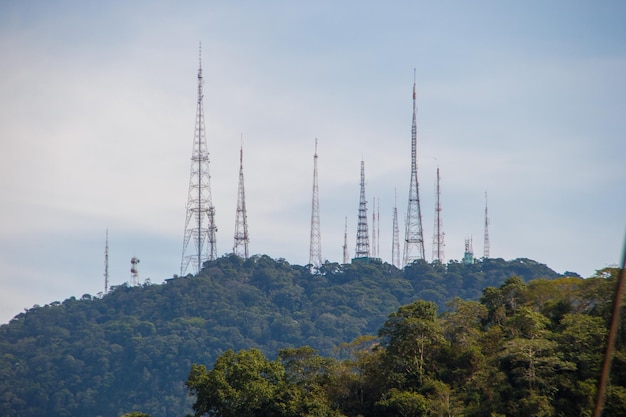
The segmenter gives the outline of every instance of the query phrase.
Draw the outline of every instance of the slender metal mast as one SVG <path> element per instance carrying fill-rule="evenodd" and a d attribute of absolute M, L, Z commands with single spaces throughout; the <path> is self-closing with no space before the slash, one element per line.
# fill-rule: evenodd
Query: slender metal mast
<path fill-rule="evenodd" d="M 313 178 L 312 201 L 310 239 L 310 245 L 309 264 L 313 265 L 314 268 L 320 268 L 322 265 L 321 240 L 320 218 L 319 197 L 318 177 L 317 166 L 318 153 L 317 152 L 317 139 L 315 139 L 314 167 Z"/>
<path fill-rule="evenodd" d="M 377 252 L 377 244 L 376 221 L 376 197 L 372 198 L 372 242 L 371 255 L 373 258 L 377 258 L 379 256 Z"/>
<path fill-rule="evenodd" d="M 186 215 L 181 266 L 181 275 L 185 275 L 190 265 L 196 273 L 200 271 L 204 262 L 208 260 L 215 260 L 217 256 L 216 240 L 215 209 L 212 202 L 210 183 L 209 164 L 209 154 L 205 134 L 205 124 L 203 106 L 203 81 L 201 59 L 201 49 L 198 76 L 198 93 L 194 140 L 192 154 L 188 197 L 186 209 Z"/>
<path fill-rule="evenodd" d="M 416 115 L 417 111 L 416 102 L 416 94 L 415 71 L 414 69 L 413 100 L 413 111 L 411 137 L 411 173 L 409 194 L 408 207 L 406 215 L 406 228 L 404 248 L 404 265 L 409 264 L 418 259 L 425 259 L 425 255 L 421 212 L 419 194 L 419 189 L 417 171 L 417 134 Z"/>
<path fill-rule="evenodd" d="M 376 249 L 377 257 L 381 257 L 380 252 L 380 198 L 378 198 L 377 203 L 377 220 L 376 224 L 377 226 L 376 230 L 377 238 L 377 245 Z"/>
<path fill-rule="evenodd" d="M 397 198 L 397 194 L 394 199 L 393 218 L 393 228 L 392 251 L 392 264 L 397 268 L 401 268 L 402 266 L 400 262 L 400 252 L 399 229 L 398 221 Z"/>
<path fill-rule="evenodd" d="M 104 276 L 104 294 L 108 294 L 109 284 L 109 254 L 108 233 L 108 228 L 106 229 L 105 250 L 105 255 Z"/>
<path fill-rule="evenodd" d="M 349 262 L 348 244 L 347 241 L 348 237 L 347 222 L 347 217 L 346 215 L 345 220 L 344 238 L 343 251 L 343 264 L 348 264 Z"/>
<path fill-rule="evenodd" d="M 364 161 L 361 162 L 360 198 L 358 220 L 356 244 L 355 257 L 360 258 L 369 257 L 370 255 L 369 241 L 367 217 L 367 201 L 365 195 L 365 184 Z"/>
<path fill-rule="evenodd" d="M 489 227 L 488 204 L 487 196 L 487 192 L 485 190 L 485 208 L 484 231 L 484 258 L 486 259 L 490 257 Z"/>
<path fill-rule="evenodd" d="M 238 195 L 238 199 L 236 213 L 235 228 L 233 253 L 247 260 L 249 256 L 249 239 L 247 219 L 247 215 L 244 183 L 243 162 L 243 143 L 240 149 L 240 165 L 239 174 Z"/>
<path fill-rule="evenodd" d="M 445 264 L 445 255 L 444 251 L 445 247 L 444 238 L 444 233 L 442 227 L 442 218 L 441 213 L 442 211 L 440 199 L 440 171 L 438 166 L 437 170 L 436 187 L 436 196 L 435 215 L 433 239 L 432 260 L 440 262 L 441 264 Z"/>

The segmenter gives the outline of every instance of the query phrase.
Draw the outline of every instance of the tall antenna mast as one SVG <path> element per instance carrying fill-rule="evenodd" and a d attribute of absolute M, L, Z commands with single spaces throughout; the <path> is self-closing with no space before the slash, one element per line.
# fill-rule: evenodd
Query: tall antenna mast
<path fill-rule="evenodd" d="M 414 71 L 413 98 L 413 111 L 411 137 L 411 173 L 409 194 L 408 207 L 406 217 L 406 229 L 404 247 L 404 265 L 409 264 L 418 259 L 425 259 L 424 245 L 418 181 L 417 170 L 417 136 L 416 115 L 417 111 L 416 102 L 416 93 L 415 70 Z"/>
<path fill-rule="evenodd" d="M 245 197 L 243 166 L 243 143 L 240 149 L 240 167 L 239 174 L 238 197 L 236 212 L 235 228 L 233 253 L 247 260 L 249 256 L 249 238 L 247 220 L 247 215 Z"/>
<path fill-rule="evenodd" d="M 365 197 L 365 184 L 364 161 L 361 162 L 360 198 L 358 220 L 356 244 L 355 257 L 358 258 L 364 258 L 370 256 L 367 216 L 367 201 Z"/>
<path fill-rule="evenodd" d="M 348 246 L 347 241 L 348 232 L 347 227 L 347 217 L 346 215 L 345 220 L 344 238 L 343 251 L 343 264 L 348 264 L 349 262 Z"/>
<path fill-rule="evenodd" d="M 445 246 L 444 239 L 444 233 L 442 229 L 442 224 L 440 195 L 440 172 L 439 167 L 437 167 L 436 190 L 436 196 L 435 215 L 433 239 L 432 260 L 440 262 L 441 264 L 445 264 L 445 257 L 444 250 Z"/>
<path fill-rule="evenodd" d="M 317 153 L 317 137 L 315 140 L 314 167 L 313 178 L 312 201 L 311 219 L 309 264 L 313 265 L 314 268 L 320 268 L 322 265 L 321 240 L 320 220 L 319 195 L 317 165 L 318 154 Z"/>
<path fill-rule="evenodd" d="M 109 282 L 109 255 L 108 234 L 108 228 L 106 229 L 105 250 L 105 255 L 104 276 L 104 294 L 108 294 Z"/>
<path fill-rule="evenodd" d="M 399 230 L 398 221 L 397 198 L 397 192 L 394 199 L 393 218 L 393 228 L 392 251 L 392 264 L 397 268 L 401 268 L 400 257 L 400 253 Z"/>
<path fill-rule="evenodd" d="M 489 258 L 490 254 L 489 229 L 488 204 L 487 197 L 487 193 L 485 190 L 485 209 L 484 232 L 484 257 L 485 259 Z"/>
<path fill-rule="evenodd" d="M 209 154 L 205 134 L 205 124 L 203 106 L 203 81 L 201 59 L 201 44 L 200 53 L 197 88 L 198 92 L 194 139 L 192 155 L 188 196 L 181 266 L 181 275 L 185 275 L 190 264 L 197 274 L 200 270 L 204 262 L 208 260 L 215 260 L 217 256 L 216 240 L 215 209 L 212 202 L 210 183 L 209 164 Z M 193 245 L 189 244 L 193 241 Z"/>
<path fill-rule="evenodd" d="M 376 197 L 372 198 L 372 244 L 371 255 L 374 259 L 378 257 L 377 250 L 377 244 L 376 223 Z"/>

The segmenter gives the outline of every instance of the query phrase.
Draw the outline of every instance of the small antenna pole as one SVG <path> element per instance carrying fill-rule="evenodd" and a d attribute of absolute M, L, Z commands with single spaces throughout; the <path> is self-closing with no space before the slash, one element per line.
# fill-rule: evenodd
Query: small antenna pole
<path fill-rule="evenodd" d="M 489 222 L 490 224 L 488 213 L 488 206 L 487 193 L 485 190 L 485 208 L 484 231 L 484 258 L 486 259 L 490 257 L 490 250 L 489 229 Z"/>
<path fill-rule="evenodd" d="M 348 247 L 347 240 L 348 233 L 347 226 L 347 215 L 345 218 L 344 241 L 343 248 L 343 263 L 348 265 L 349 261 Z"/>
<path fill-rule="evenodd" d="M 105 248 L 105 255 L 104 276 L 104 294 L 108 294 L 109 284 L 109 254 L 108 233 L 108 228 L 106 229 Z"/>

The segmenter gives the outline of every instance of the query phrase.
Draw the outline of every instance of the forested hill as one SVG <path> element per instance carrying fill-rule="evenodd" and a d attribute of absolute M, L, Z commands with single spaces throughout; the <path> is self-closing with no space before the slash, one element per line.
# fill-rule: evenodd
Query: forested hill
<path fill-rule="evenodd" d="M 469 264 L 451 262 L 445 266 L 418 261 L 402 270 L 376 260 L 357 261 L 347 265 L 327 263 L 314 275 L 308 268 L 263 256 L 255 256 L 245 261 L 235 256 L 227 256 L 206 264 L 198 276 L 173 278 L 160 285 L 147 284 L 137 287 L 119 286 L 101 298 L 86 295 L 32 308 L 0 327 L 0 416 L 118 416 L 126 412 L 139 409 L 156 416 L 182 416 L 189 410 L 190 402 L 184 384 L 193 363 L 212 364 L 223 351 L 256 348 L 273 357 L 281 348 L 309 345 L 324 355 L 333 355 L 335 346 L 367 334 L 376 334 L 388 315 L 404 305 L 420 299 L 437 303 L 445 311 L 445 303 L 454 298 L 479 299 L 485 286 L 499 287 L 508 277 L 517 276 L 526 281 L 538 278 L 558 278 L 558 274 L 546 266 L 527 259 L 512 260 L 488 259 Z"/>

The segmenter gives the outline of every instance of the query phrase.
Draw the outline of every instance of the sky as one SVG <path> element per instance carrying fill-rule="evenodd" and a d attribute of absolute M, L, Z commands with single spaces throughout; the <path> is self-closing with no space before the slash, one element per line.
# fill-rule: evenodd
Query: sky
<path fill-rule="evenodd" d="M 317 137 L 322 256 L 326 261 L 341 262 L 346 216 L 350 256 L 354 256 L 359 199 L 360 161 L 364 160 L 368 206 L 380 198 L 380 258 L 391 263 L 393 207 L 398 207 L 402 240 L 409 188 L 413 81 L 416 85 L 418 176 L 426 258 L 431 261 L 437 166 L 441 173 L 441 200 L 446 259 L 462 259 L 465 239 L 471 237 L 475 256 L 482 257 L 485 196 L 488 192 L 490 256 L 503 259 L 530 258 L 562 273 L 568 270 L 589 278 L 599 269 L 620 264 L 626 226 L 626 3 L 620 1 L 393 1 L 294 2 L 290 1 L 107 1 L 0 1 L 0 324 L 29 308 L 104 290 L 105 236 L 108 229 L 110 285 L 119 285 L 130 280 L 130 258 L 139 257 L 139 279 L 159 283 L 179 272 L 195 121 L 199 43 L 204 77 L 204 106 L 213 202 L 216 210 L 218 256 L 232 252 L 239 167 L 239 149 L 242 145 L 251 254 L 264 254 L 300 265 L 308 264 L 314 146 Z"/>

